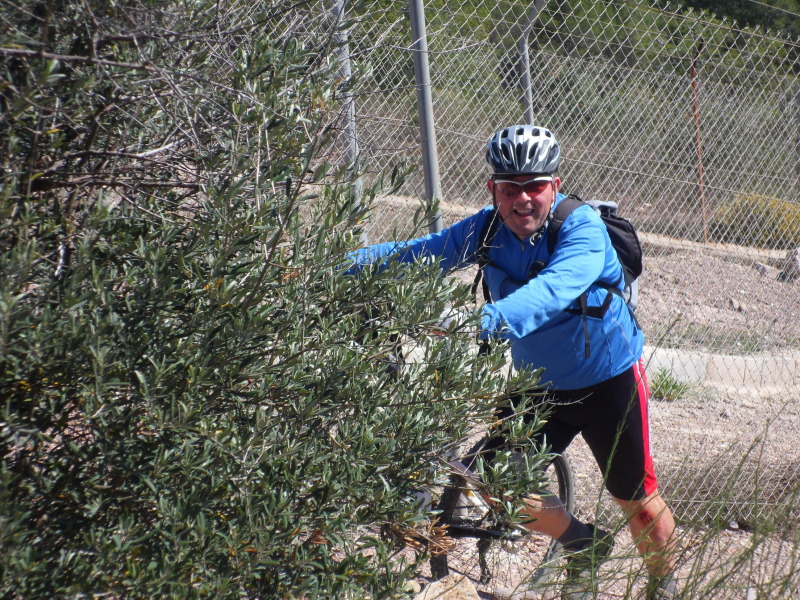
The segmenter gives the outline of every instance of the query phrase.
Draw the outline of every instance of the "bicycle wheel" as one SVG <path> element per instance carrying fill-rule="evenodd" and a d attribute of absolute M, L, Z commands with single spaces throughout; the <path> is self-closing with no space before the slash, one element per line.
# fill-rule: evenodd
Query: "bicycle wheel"
<path fill-rule="evenodd" d="M 446 554 L 433 555 L 430 560 L 431 573 L 434 580 L 453 574 L 469 578 L 478 590 L 498 598 L 513 598 L 524 590 L 537 590 L 540 595 L 552 587 L 555 576 L 562 571 L 563 563 L 557 543 L 547 536 L 529 532 L 518 526 L 498 528 L 487 522 L 488 507 L 479 495 L 473 492 L 464 477 L 454 474 L 448 487 L 444 490 L 437 506 L 439 513 L 439 524 L 446 525 L 453 544 Z M 557 456 L 546 471 L 549 491 L 557 495 L 570 512 L 574 507 L 574 485 L 571 467 L 567 456 Z"/>

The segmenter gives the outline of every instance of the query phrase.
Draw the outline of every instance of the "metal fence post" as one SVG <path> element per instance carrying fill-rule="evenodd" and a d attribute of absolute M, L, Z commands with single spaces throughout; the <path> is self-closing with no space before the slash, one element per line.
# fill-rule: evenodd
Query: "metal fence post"
<path fill-rule="evenodd" d="M 412 38 L 412 46 L 417 94 L 426 196 L 426 200 L 441 199 L 441 191 L 439 175 L 436 136 L 432 105 L 432 97 L 428 57 L 427 39 L 423 0 L 409 0 L 409 8 Z M 429 226 L 430 232 L 437 232 L 442 230 L 442 213 L 438 209 Z"/>
<path fill-rule="evenodd" d="M 362 180 L 356 173 L 357 167 L 356 163 L 360 155 L 357 130 L 355 101 L 353 95 L 349 92 L 342 95 L 342 100 L 344 119 L 344 132 L 346 140 L 344 158 L 347 164 L 348 180 L 352 185 L 352 190 L 357 204 L 361 203 L 363 188 Z M 348 33 L 340 29 L 341 23 L 345 15 L 344 0 L 335 0 L 331 11 L 335 19 L 335 28 L 334 41 L 336 45 L 335 54 L 339 62 L 338 67 L 338 76 L 341 81 L 348 83 L 352 76 L 352 69 L 350 59 L 349 42 Z M 369 242 L 365 230 L 361 235 L 361 243 L 366 246 Z"/>
<path fill-rule="evenodd" d="M 525 111 L 525 122 L 529 125 L 534 125 L 534 119 L 532 89 L 530 70 L 529 37 L 533 25 L 536 21 L 545 5 L 547 0 L 537 0 L 534 5 L 529 14 L 526 24 L 518 41 L 518 51 L 520 55 L 520 68 L 521 84 L 523 95 L 523 104 Z"/>

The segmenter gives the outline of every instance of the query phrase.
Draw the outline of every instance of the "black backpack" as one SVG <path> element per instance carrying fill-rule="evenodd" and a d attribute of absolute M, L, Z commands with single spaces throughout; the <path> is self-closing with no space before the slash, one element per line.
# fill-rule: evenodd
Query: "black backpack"
<path fill-rule="evenodd" d="M 585 338 L 585 355 L 588 359 L 590 353 L 587 321 L 588 317 L 603 318 L 611 303 L 613 294 L 620 296 L 626 303 L 635 321 L 634 311 L 638 301 L 638 279 L 643 269 L 642 259 L 643 253 L 636 229 L 630 221 L 617 214 L 617 204 L 613 202 L 594 201 L 586 202 L 572 193 L 557 205 L 547 230 L 547 244 L 550 255 L 554 252 L 561 226 L 574 209 L 584 204 L 591 205 L 605 223 L 611 242 L 615 249 L 622 268 L 624 283 L 623 290 L 618 289 L 620 281 L 611 283 L 598 280 L 593 283 L 605 289 L 609 292 L 601 306 L 588 306 L 587 295 L 584 291 L 578 299 L 580 309 L 567 309 L 567 312 L 582 315 Z M 476 251 L 476 256 L 479 269 L 473 285 L 473 293 L 477 293 L 477 288 L 481 283 L 485 302 L 491 303 L 492 299 L 483 275 L 483 268 L 488 264 L 497 267 L 488 255 L 494 238 L 501 221 L 495 209 L 487 219 L 481 233 Z M 546 262 L 539 260 L 532 265 L 526 281 L 515 283 L 523 284 L 535 277 L 545 268 Z"/>

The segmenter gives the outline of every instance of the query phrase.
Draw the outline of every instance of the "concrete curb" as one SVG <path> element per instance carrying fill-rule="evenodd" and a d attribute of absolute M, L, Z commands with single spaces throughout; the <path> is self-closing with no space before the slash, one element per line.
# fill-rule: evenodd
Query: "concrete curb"
<path fill-rule="evenodd" d="M 701 351 L 689 351 L 646 346 L 643 354 L 647 371 L 651 380 L 658 371 L 667 371 L 680 382 L 692 385 L 707 385 L 734 392 L 755 394 L 759 395 L 795 391 L 800 391 L 800 351 L 790 351 L 780 354 L 765 353 L 743 356 L 715 354 Z"/>

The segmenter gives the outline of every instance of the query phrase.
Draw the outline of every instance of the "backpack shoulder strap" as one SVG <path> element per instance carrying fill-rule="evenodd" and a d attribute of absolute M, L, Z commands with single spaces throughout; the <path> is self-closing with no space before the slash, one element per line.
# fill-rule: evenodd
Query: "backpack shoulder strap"
<path fill-rule="evenodd" d="M 561 226 L 571 213 L 578 207 L 586 203 L 581 198 L 574 194 L 570 194 L 558 204 L 548 227 L 547 240 L 548 249 L 550 254 L 554 252 Z M 590 355 L 590 340 L 587 320 L 588 316 L 602 317 L 610 304 L 612 296 L 608 293 L 602 307 L 589 307 L 587 293 L 583 292 L 578 299 L 580 309 L 575 313 L 581 315 L 584 334 L 584 356 L 588 359 Z M 568 308 L 567 312 L 572 312 Z"/>
<path fill-rule="evenodd" d="M 481 233 L 476 246 L 475 254 L 478 263 L 481 268 L 490 262 L 489 252 L 498 229 L 501 222 L 497 209 L 492 209 L 488 215 L 481 230 Z"/>
<path fill-rule="evenodd" d="M 581 198 L 574 194 L 570 194 L 557 205 L 547 231 L 547 244 L 549 253 L 553 254 L 557 242 L 560 229 L 564 222 L 575 209 L 585 203 Z"/>
<path fill-rule="evenodd" d="M 558 240 L 558 235 L 561 227 L 570 214 L 578 207 L 584 204 L 590 204 L 585 201 L 575 194 L 570 194 L 559 203 L 554 212 L 547 233 L 547 240 L 548 250 L 551 255 L 554 251 Z M 621 279 L 614 284 L 610 284 L 597 280 L 595 284 L 606 289 L 611 292 L 624 297 L 620 291 L 616 286 L 623 280 Z M 625 271 L 624 262 L 623 265 L 623 279 Z M 605 222 L 605 218 L 601 215 L 601 219 Z M 638 244 L 638 237 L 636 241 Z"/>
<path fill-rule="evenodd" d="M 493 209 L 489 214 L 482 228 L 475 252 L 478 268 L 472 287 L 472 291 L 473 295 L 477 294 L 478 285 L 481 285 L 485 302 L 491 302 L 491 296 L 485 280 L 483 277 L 483 268 L 491 262 L 489 252 L 501 221 L 497 210 Z"/>
<path fill-rule="evenodd" d="M 554 210 L 547 229 L 546 239 L 548 251 L 551 256 L 554 252 L 561 226 L 574 209 L 585 202 L 577 196 L 572 194 L 561 200 Z M 543 260 L 537 260 L 531 266 L 529 273 L 529 279 L 536 277 L 545 267 L 547 263 Z"/>

